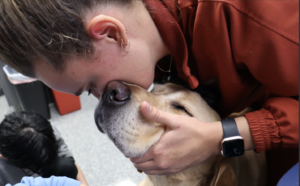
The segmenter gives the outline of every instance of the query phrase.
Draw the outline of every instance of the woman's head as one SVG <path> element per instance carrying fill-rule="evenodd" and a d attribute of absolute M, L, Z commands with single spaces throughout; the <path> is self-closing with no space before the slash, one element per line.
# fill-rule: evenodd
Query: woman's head
<path fill-rule="evenodd" d="M 65 60 L 72 56 L 90 56 L 94 50 L 88 34 L 85 29 L 83 19 L 83 15 L 96 4 L 107 4 L 108 0 L 4 0 L 0 2 L 0 17 L 3 17 L 0 21 L 0 59 L 12 67 L 25 75 L 34 76 L 33 63 L 37 59 L 42 58 L 59 70 L 63 69 Z M 114 0 L 109 3 L 120 4 L 126 4 L 132 0 Z"/>
<path fill-rule="evenodd" d="M 57 158 L 58 148 L 57 142 L 54 133 L 53 129 L 49 121 L 42 116 L 36 113 L 26 112 L 17 112 L 5 116 L 5 119 L 1 122 L 0 127 L 0 152 L 4 158 L 5 158 L 11 163 L 18 167 L 23 168 L 27 168 L 32 170 L 36 172 L 45 169 L 50 166 L 53 161 Z"/>
<path fill-rule="evenodd" d="M 134 0 L 2 0 L 0 4 L 0 59 L 16 70 L 28 76 L 36 77 L 52 87 L 52 84 L 47 82 L 50 78 L 44 76 L 44 71 L 49 68 L 53 68 L 56 74 L 51 74 L 52 77 L 59 73 L 64 74 L 65 69 L 67 69 L 75 63 L 79 63 L 81 68 L 89 65 L 86 63 L 99 63 L 90 68 L 101 68 L 105 69 L 106 76 L 101 74 L 102 82 L 93 84 L 101 85 L 101 90 L 98 91 L 100 95 L 107 81 L 114 80 L 130 81 L 146 88 L 153 79 L 154 66 L 157 61 L 166 54 L 165 49 L 161 51 L 162 40 L 157 31 L 153 22 L 150 24 L 145 24 L 152 21 L 147 10 L 143 5 L 142 0 L 138 1 Z M 134 82 L 135 77 L 134 68 L 138 74 L 147 69 L 151 72 L 144 78 L 149 79 L 147 82 Z M 128 54 L 122 51 L 120 44 L 122 40 L 126 44 L 127 39 L 130 39 L 131 50 Z M 60 89 L 61 86 L 54 86 L 54 88 L 65 92 L 74 93 L 73 90 Z M 131 67 L 128 69 L 124 68 L 125 65 Z M 141 66 L 143 63 L 148 65 Z M 118 46 L 118 48 L 112 46 L 114 45 Z M 126 70 L 128 73 L 122 73 Z M 157 37 L 161 40 L 158 42 Z M 98 17 L 102 15 L 102 19 Z"/>

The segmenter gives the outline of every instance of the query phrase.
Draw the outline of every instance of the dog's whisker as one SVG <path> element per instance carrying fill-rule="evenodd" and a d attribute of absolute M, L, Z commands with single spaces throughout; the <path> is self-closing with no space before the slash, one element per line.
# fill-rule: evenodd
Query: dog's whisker
<path fill-rule="evenodd" d="M 145 140 L 146 141 L 145 139 L 144 141 L 142 137 L 140 137 L 140 138 L 143 143 L 142 150 L 143 148 L 142 152 L 142 156 L 141 157 L 145 155 L 148 150 L 146 144 Z M 147 154 L 147 156 L 148 156 L 148 155 Z"/>
<path fill-rule="evenodd" d="M 132 146 L 133 142 L 131 140 L 130 143 L 128 147 L 127 148 L 127 152 L 130 152 L 131 144 Z"/>
<path fill-rule="evenodd" d="M 130 143 L 127 149 L 127 150 L 129 153 L 132 145 L 133 145 L 133 141 L 131 140 L 130 139 Z M 139 135 L 139 134 L 138 133 L 138 135 Z"/>
<path fill-rule="evenodd" d="M 147 147 L 146 143 L 143 144 L 145 144 L 143 150 L 144 148 L 143 152 L 144 150 L 143 155 L 145 155 L 149 157 L 148 153 L 147 155 L 148 150 L 153 146 Z M 146 131 L 146 128 L 142 129 L 145 131 Z"/>
<path fill-rule="evenodd" d="M 141 134 L 144 134 L 141 131 L 138 131 L 138 133 L 137 133 L 138 135 L 137 135 L 137 141 L 141 141 L 142 143 L 144 143 L 144 141 L 143 138 L 141 137 Z M 142 153 L 142 155 L 140 156 L 140 159 L 143 156 L 144 153 Z M 140 128 L 137 129 L 140 130 Z M 143 149 L 144 147 L 142 147 Z M 144 150 L 141 150 L 144 151 Z M 144 146 L 144 145 L 143 145 Z"/>
<path fill-rule="evenodd" d="M 127 149 L 128 151 L 129 153 L 132 145 L 133 145 L 133 141 L 130 141 L 130 143 Z M 137 128 L 136 123 L 133 123 L 131 124 L 133 128 Z M 128 120 L 126 121 L 130 121 L 128 119 L 128 115 L 126 119 Z M 139 134 L 137 131 L 137 135 L 139 138 Z"/>
<path fill-rule="evenodd" d="M 145 118 L 146 119 L 139 119 L 135 121 L 139 122 L 149 122 L 149 120 Z"/>
<path fill-rule="evenodd" d="M 139 136 L 144 143 L 143 144 L 142 149 L 144 150 L 142 150 L 143 152 L 142 155 L 143 153 L 142 157 L 148 150 L 146 145 L 146 141 L 145 143 L 141 135 L 139 135 Z M 144 133 L 146 130 L 146 128 L 142 128 L 142 130 L 145 130 L 138 134 L 144 134 Z"/>

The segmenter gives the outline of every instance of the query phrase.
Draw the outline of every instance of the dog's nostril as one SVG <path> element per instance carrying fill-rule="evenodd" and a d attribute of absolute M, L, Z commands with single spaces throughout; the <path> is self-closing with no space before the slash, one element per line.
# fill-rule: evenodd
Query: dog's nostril
<path fill-rule="evenodd" d="M 108 84 L 109 96 L 110 100 L 114 101 L 115 102 L 123 102 L 129 99 L 130 95 L 130 91 L 129 88 L 120 82 L 112 82 Z"/>
<path fill-rule="evenodd" d="M 115 101 L 124 101 L 128 99 L 129 93 L 126 91 L 121 91 L 113 90 L 110 95 L 110 98 Z"/>
<path fill-rule="evenodd" d="M 116 96 L 117 92 L 116 91 L 112 91 L 110 94 L 110 99 L 112 100 L 116 100 Z"/>

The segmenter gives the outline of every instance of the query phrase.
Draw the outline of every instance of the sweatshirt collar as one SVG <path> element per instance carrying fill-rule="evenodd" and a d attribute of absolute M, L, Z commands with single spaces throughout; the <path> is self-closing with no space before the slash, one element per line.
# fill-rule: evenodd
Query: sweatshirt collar
<path fill-rule="evenodd" d="M 178 72 L 178 76 L 187 82 L 188 82 L 191 88 L 194 89 L 198 86 L 199 83 L 195 76 L 191 75 L 190 69 L 188 65 L 188 51 L 186 43 L 185 38 L 179 25 L 177 21 L 181 18 L 178 13 L 178 6 L 175 1 L 165 0 L 162 2 L 159 0 L 145 0 L 146 5 L 147 3 L 147 8 L 164 41 L 170 50 L 172 55 L 174 58 L 176 63 L 176 67 Z"/>

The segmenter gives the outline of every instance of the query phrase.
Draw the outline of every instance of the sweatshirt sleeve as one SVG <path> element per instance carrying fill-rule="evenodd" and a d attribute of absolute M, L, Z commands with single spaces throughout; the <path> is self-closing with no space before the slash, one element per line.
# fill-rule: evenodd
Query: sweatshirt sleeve
<path fill-rule="evenodd" d="M 278 1 L 274 2 L 264 1 L 254 1 L 248 2 L 247 6 L 237 1 L 231 9 L 231 24 L 235 29 L 231 39 L 233 54 L 235 60 L 235 64 L 237 69 L 247 68 L 251 74 L 265 89 L 269 95 L 260 110 L 245 115 L 250 127 L 256 148 L 256 152 L 260 152 L 271 149 L 296 148 L 299 146 L 299 103 L 298 99 L 299 93 L 299 18 L 299 9 L 294 7 L 299 5 L 299 1 Z"/>
<path fill-rule="evenodd" d="M 70 178 L 64 177 L 58 177 L 52 176 L 49 178 L 45 178 L 39 177 L 35 178 L 31 177 L 23 177 L 20 183 L 19 183 L 13 186 L 80 186 L 81 182 L 78 181 Z M 7 184 L 6 186 L 11 186 L 11 184 Z"/>
<path fill-rule="evenodd" d="M 260 152 L 271 149 L 294 148 L 298 148 L 299 144 L 299 119 L 298 121 L 299 113 L 299 101 L 292 98 L 284 97 L 277 97 L 268 99 L 263 106 L 263 108 L 257 111 L 248 113 L 245 116 L 249 124 L 254 141 L 256 147 L 255 151 Z"/>

